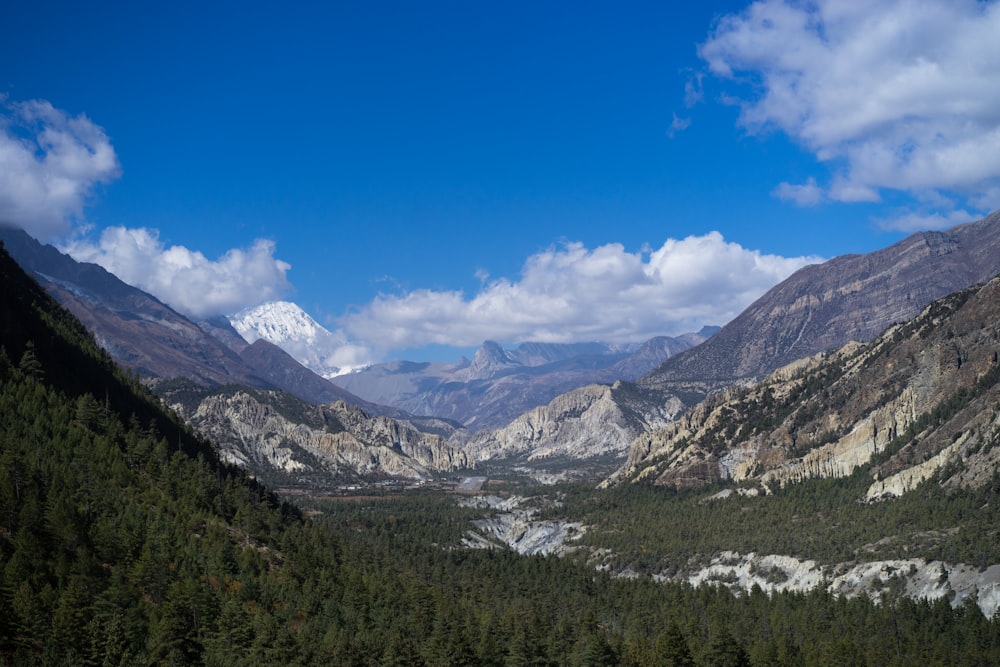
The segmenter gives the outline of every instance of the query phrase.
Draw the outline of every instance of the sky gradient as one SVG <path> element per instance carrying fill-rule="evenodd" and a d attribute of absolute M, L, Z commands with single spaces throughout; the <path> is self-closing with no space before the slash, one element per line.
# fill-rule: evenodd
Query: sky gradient
<path fill-rule="evenodd" d="M 488 338 L 512 345 L 525 340 L 634 342 L 727 322 L 764 291 L 807 262 L 884 247 L 915 230 L 942 228 L 980 218 L 1000 205 L 1000 5 L 975 1 L 634 3 L 407 2 L 307 3 L 56 3 L 39 1 L 0 8 L 0 220 L 106 268 L 193 317 L 231 312 L 274 298 L 295 301 L 343 340 L 343 365 L 392 358 L 457 358 L 450 348 L 471 348 Z"/>

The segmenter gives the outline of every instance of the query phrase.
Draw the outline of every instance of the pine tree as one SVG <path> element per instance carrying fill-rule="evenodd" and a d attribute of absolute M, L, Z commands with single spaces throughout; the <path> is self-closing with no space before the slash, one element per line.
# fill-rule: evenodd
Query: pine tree
<path fill-rule="evenodd" d="M 666 667 L 694 667 L 694 662 L 688 644 L 678 625 L 675 621 L 670 621 L 664 629 L 658 634 L 655 645 L 656 664 Z"/>

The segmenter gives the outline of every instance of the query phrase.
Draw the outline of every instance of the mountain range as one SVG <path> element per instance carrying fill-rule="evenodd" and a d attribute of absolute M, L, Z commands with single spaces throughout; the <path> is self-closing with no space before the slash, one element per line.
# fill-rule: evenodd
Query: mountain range
<path fill-rule="evenodd" d="M 547 404 L 558 396 L 590 384 L 610 384 L 618 380 L 632 381 L 654 368 L 667 359 L 706 340 L 717 331 L 718 327 L 705 327 L 701 331 L 674 337 L 660 336 L 640 344 L 620 344 L 590 343 L 562 344 L 527 342 L 508 350 L 495 341 L 485 341 L 471 360 L 463 358 L 456 364 L 397 361 L 373 366 L 334 378 L 333 383 L 372 402 L 397 406 L 413 414 L 432 415 L 457 421 L 467 428 L 478 431 L 501 428 L 531 409 Z"/>
<path fill-rule="evenodd" d="M 312 404 L 342 400 L 361 406 L 375 414 L 406 414 L 400 410 L 364 401 L 305 368 L 279 347 L 265 340 L 249 343 L 222 317 L 194 322 L 147 293 L 126 284 L 96 264 L 78 262 L 51 246 L 42 245 L 21 230 L 0 226 L 0 240 L 14 259 L 66 308 L 90 329 L 99 343 L 118 362 L 145 378 L 185 378 L 206 386 L 236 384 L 265 389 L 283 389 Z"/>
<path fill-rule="evenodd" d="M 523 344 L 510 350 L 487 340 L 472 359 L 453 364 L 393 362 L 335 378 L 340 387 L 310 370 L 263 337 L 248 343 L 225 318 L 195 323 L 93 265 L 80 264 L 20 232 L 0 229 L 0 236 L 14 257 L 91 329 L 104 349 L 148 380 L 173 407 L 228 448 L 228 457 L 264 475 L 285 475 L 284 480 L 308 486 L 326 480 L 399 475 L 417 478 L 462 468 L 526 467 L 541 479 L 569 474 L 605 474 L 624 465 L 616 480 L 648 470 L 643 451 L 657 461 L 655 479 L 732 479 L 735 454 L 719 444 L 705 445 L 679 463 L 663 464 L 658 443 L 680 447 L 669 435 L 714 406 L 727 387 L 751 385 L 795 360 L 874 338 L 891 325 L 909 320 L 935 299 L 985 281 L 1000 271 L 1000 213 L 984 219 L 943 232 L 921 232 L 877 252 L 842 257 L 802 269 L 767 293 L 717 333 L 709 329 L 677 338 L 657 338 L 641 346 Z M 811 442 L 819 448 L 847 435 L 832 427 L 783 450 L 765 449 L 760 462 L 748 456 L 748 470 L 808 456 Z M 166 378 L 187 378 L 201 389 L 194 390 Z M 269 335 L 289 334 L 294 327 L 271 327 Z M 392 418 L 377 425 L 365 420 Z"/>
<path fill-rule="evenodd" d="M 821 264 L 805 266 L 763 295 L 703 345 L 670 358 L 638 381 L 641 386 L 684 392 L 692 391 L 696 397 L 738 382 L 758 380 L 774 370 L 795 360 L 840 347 L 850 341 L 869 341 L 891 325 L 911 319 L 935 299 L 988 280 L 1000 271 L 1000 211 L 985 218 L 943 231 L 918 232 L 886 248 L 865 254 L 840 256 Z"/>
<path fill-rule="evenodd" d="M 858 505 L 856 474 L 849 485 L 808 482 L 761 497 L 716 493 L 664 493 L 661 489 L 623 485 L 603 492 L 578 484 L 529 499 L 512 494 L 401 494 L 374 499 L 305 499 L 302 508 L 283 501 L 256 480 L 219 460 L 219 446 L 197 436 L 104 351 L 85 327 L 12 261 L 0 245 L 0 629 L 0 655 L 10 664 L 529 664 L 984 664 L 1000 660 L 1000 568 L 995 541 L 998 476 L 978 492 L 924 484 L 904 499 Z M 393 422 L 338 403 L 304 414 L 287 392 L 242 390 L 261 410 L 262 424 L 243 424 L 253 435 L 277 412 L 332 437 L 369 430 L 376 441 L 395 442 Z M 981 369 L 974 333 L 982 301 L 997 302 L 993 293 L 969 293 L 937 304 L 898 337 L 934 337 L 944 324 L 969 349 L 968 360 L 944 366 Z M 983 441 L 962 455 L 989 454 L 996 442 Z M 206 392 L 189 381 L 173 380 L 176 392 Z M 731 551 L 748 543 L 770 551 L 760 554 Z M 522 553 L 561 553 L 563 558 L 523 558 Z M 957 401 L 971 407 L 979 389 Z M 939 469 L 938 479 L 953 479 L 953 470 Z M 578 520 L 557 519 L 570 510 Z M 217 406 L 228 411 L 228 394 Z"/>

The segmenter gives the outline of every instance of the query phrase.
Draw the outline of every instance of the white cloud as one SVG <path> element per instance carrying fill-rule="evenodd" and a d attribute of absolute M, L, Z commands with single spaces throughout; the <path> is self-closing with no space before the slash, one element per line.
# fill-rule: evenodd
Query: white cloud
<path fill-rule="evenodd" d="M 718 232 L 665 242 L 658 250 L 629 253 L 619 244 L 608 244 L 591 250 L 576 242 L 533 255 L 525 262 L 519 281 L 493 280 L 470 299 L 458 291 L 417 290 L 398 295 L 381 295 L 358 311 L 341 318 L 340 325 L 350 338 L 381 350 L 428 345 L 474 346 L 489 338 L 511 343 L 523 341 L 560 342 L 588 341 L 631 342 L 699 329 L 702 325 L 727 323 L 760 295 L 799 268 L 821 260 L 816 257 L 787 258 L 763 254 L 726 241 Z"/>
<path fill-rule="evenodd" d="M 796 185 L 785 182 L 780 183 L 774 190 L 772 194 L 780 199 L 791 201 L 800 206 L 813 206 L 817 205 L 823 201 L 825 196 L 822 188 L 818 186 L 814 178 L 810 177 L 805 184 Z"/>
<path fill-rule="evenodd" d="M 84 208 L 96 185 L 109 182 L 119 176 L 120 168 L 116 154 L 105 132 L 83 115 L 72 117 L 45 101 L 38 100 L 16 103 L 9 103 L 0 95 L 0 223 L 20 227 L 39 240 L 50 241 L 67 233 L 73 224 L 82 220 Z"/>
<path fill-rule="evenodd" d="M 741 124 L 753 133 L 778 129 L 831 165 L 833 172 L 828 198 L 841 201 L 878 201 L 880 190 L 889 189 L 911 193 L 934 189 L 952 192 L 975 205 L 984 193 L 1000 186 L 1000 38 L 1000 2 L 920 0 L 822 1 L 760 0 L 738 14 L 723 17 L 698 52 L 715 75 L 750 84 L 752 92 L 736 98 L 741 106 Z M 779 186 L 775 194 L 788 193 Z"/>
<path fill-rule="evenodd" d="M 964 210 L 957 210 L 947 214 L 933 213 L 905 212 L 892 217 L 877 219 L 876 224 L 883 229 L 910 233 L 919 231 L 944 229 L 979 219 L 979 215 L 974 215 Z"/>
<path fill-rule="evenodd" d="M 132 229 L 111 227 L 104 230 L 97 245 L 80 240 L 71 243 L 63 249 L 79 261 L 92 262 L 100 265 L 127 283 L 148 292 L 182 313 L 196 317 L 202 317 L 235 312 L 243 308 L 279 298 L 291 290 L 285 275 L 290 265 L 274 257 L 275 246 L 272 241 L 258 239 L 250 248 L 230 250 L 216 260 L 209 260 L 201 253 L 182 246 L 166 246 L 159 240 L 158 231 L 144 228 Z"/>

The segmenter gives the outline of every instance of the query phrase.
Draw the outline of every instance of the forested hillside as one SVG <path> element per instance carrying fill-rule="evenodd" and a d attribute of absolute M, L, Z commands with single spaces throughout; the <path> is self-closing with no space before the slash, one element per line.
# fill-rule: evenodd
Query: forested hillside
<path fill-rule="evenodd" d="M 0 662 L 16 665 L 251 664 L 309 665 L 603 665 L 1000 664 L 1000 621 L 987 619 L 971 604 L 952 611 L 946 600 L 934 603 L 889 598 L 882 604 L 835 598 L 824 592 L 733 595 L 724 590 L 614 578 L 567 559 L 519 556 L 509 551 L 469 551 L 458 548 L 471 516 L 445 495 L 419 495 L 391 500 L 373 498 L 316 504 L 307 518 L 236 469 L 220 464 L 210 444 L 195 437 L 135 381 L 114 367 L 78 322 L 62 310 L 0 250 Z"/>

